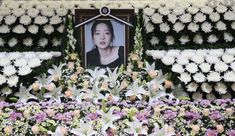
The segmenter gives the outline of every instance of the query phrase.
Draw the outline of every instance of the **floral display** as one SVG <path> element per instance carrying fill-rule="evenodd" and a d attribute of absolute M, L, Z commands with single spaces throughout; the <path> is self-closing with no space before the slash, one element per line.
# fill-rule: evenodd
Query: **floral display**
<path fill-rule="evenodd" d="M 33 68 L 39 67 L 41 65 L 42 61 L 46 61 L 47 60 L 52 59 L 52 57 L 58 57 L 62 54 L 59 52 L 1 52 L 0 55 L 0 66 L 1 70 L 0 75 L 0 86 L 4 86 L 8 85 L 10 87 L 17 87 L 17 85 L 19 81 L 19 77 L 21 76 L 25 76 L 31 73 Z"/>
<path fill-rule="evenodd" d="M 179 50 L 170 50 L 166 51 L 162 50 L 150 50 L 146 51 L 146 54 L 153 57 L 153 59 L 160 60 L 164 64 L 170 66 L 172 71 L 178 74 L 178 79 L 185 84 L 188 92 L 193 92 L 200 91 L 208 94 L 212 92 L 212 88 L 214 88 L 213 90 L 221 95 L 227 94 L 226 97 L 231 97 L 232 92 L 235 91 L 233 87 L 232 87 L 235 81 L 235 70 L 234 66 L 235 60 L 235 53 L 234 55 L 235 49 L 233 48 L 229 48 L 227 49 L 209 49 L 189 50 L 191 49 L 181 51 Z"/>
<path fill-rule="evenodd" d="M 235 136 L 235 131 L 234 127 L 235 123 L 234 116 L 235 115 L 234 108 L 235 100 L 221 99 L 213 102 L 208 100 L 204 100 L 192 102 L 186 101 L 180 101 L 177 103 L 171 100 L 162 101 L 158 100 L 148 104 L 142 101 L 137 103 L 121 102 L 116 102 L 112 101 L 94 104 L 94 103 L 83 101 L 82 103 L 77 101 L 71 101 L 64 103 L 60 103 L 52 101 L 43 102 L 35 103 L 37 102 L 19 103 L 10 104 L 5 102 L 0 102 L 0 134 L 3 135 L 53 135 L 57 136 L 74 135 L 84 136 L 99 135 L 134 135 L 167 136 L 180 135 L 178 136 L 191 135 L 220 135 Z"/>

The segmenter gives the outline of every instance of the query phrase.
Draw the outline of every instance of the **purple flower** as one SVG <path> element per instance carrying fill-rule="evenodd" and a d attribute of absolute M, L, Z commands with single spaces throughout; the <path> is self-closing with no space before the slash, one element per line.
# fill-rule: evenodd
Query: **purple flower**
<path fill-rule="evenodd" d="M 18 117 L 19 119 L 22 118 L 22 113 L 20 113 L 12 112 L 10 115 L 9 119 L 12 121 L 16 121 L 17 119 Z"/>
<path fill-rule="evenodd" d="M 38 113 L 35 117 L 35 118 L 38 124 L 39 123 L 43 121 L 46 120 L 47 116 L 47 114 L 43 112 Z"/>
<path fill-rule="evenodd" d="M 224 118 L 220 113 L 220 112 L 216 110 L 217 111 L 213 111 L 210 116 L 210 119 L 217 120 L 223 120 Z"/>
<path fill-rule="evenodd" d="M 2 101 L 0 101 L 0 109 L 2 109 L 9 104 L 5 103 L 7 102 Z"/>
<path fill-rule="evenodd" d="M 193 121 L 197 120 L 201 118 L 201 115 L 199 113 L 195 112 L 186 112 L 185 115 L 187 118 L 188 119 L 191 121 Z"/>
<path fill-rule="evenodd" d="M 227 133 L 228 136 L 235 136 L 235 129 L 231 129 L 233 130 L 229 130 Z"/>
<path fill-rule="evenodd" d="M 206 136 L 217 136 L 218 135 L 216 131 L 215 130 L 207 129 L 206 134 Z"/>
<path fill-rule="evenodd" d="M 113 114 L 118 115 L 122 118 L 123 117 L 128 114 L 125 113 L 127 112 L 121 111 L 114 111 Z"/>
<path fill-rule="evenodd" d="M 200 100 L 199 102 L 202 107 L 207 107 L 212 103 L 208 100 Z"/>
<path fill-rule="evenodd" d="M 145 111 L 137 113 L 137 115 L 136 115 L 138 120 L 141 121 L 146 120 L 148 116 L 149 118 L 150 114 L 149 112 L 145 110 Z"/>
<path fill-rule="evenodd" d="M 177 115 L 177 112 L 175 112 L 171 110 L 166 110 L 164 113 L 164 118 L 168 120 L 174 119 Z"/>
<path fill-rule="evenodd" d="M 87 115 L 88 118 L 92 120 L 96 120 L 98 118 L 99 114 L 95 113 L 91 113 Z"/>
<path fill-rule="evenodd" d="M 55 119 L 60 120 L 66 122 L 68 122 L 72 121 L 73 117 L 71 116 L 73 116 L 73 112 L 68 112 L 64 113 L 60 113 L 56 114 Z"/>

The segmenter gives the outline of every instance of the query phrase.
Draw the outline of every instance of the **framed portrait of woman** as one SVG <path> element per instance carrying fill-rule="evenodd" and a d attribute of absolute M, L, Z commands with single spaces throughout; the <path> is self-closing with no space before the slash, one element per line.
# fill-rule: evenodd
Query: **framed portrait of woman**
<path fill-rule="evenodd" d="M 128 53 L 132 49 L 131 45 L 133 45 L 133 35 L 134 27 L 133 29 L 134 17 L 134 9 L 109 9 L 105 7 L 101 9 L 75 9 L 75 20 L 76 28 L 79 34 L 77 38 L 80 46 L 82 59 L 82 63 L 85 68 L 90 68 L 99 67 L 104 68 L 108 67 L 110 68 L 114 68 L 118 67 L 122 65 L 126 65 Z"/>

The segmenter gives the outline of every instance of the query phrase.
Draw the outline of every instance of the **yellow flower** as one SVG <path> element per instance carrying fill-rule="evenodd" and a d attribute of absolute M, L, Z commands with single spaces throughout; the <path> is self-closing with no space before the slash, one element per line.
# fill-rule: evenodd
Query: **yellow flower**
<path fill-rule="evenodd" d="M 75 60 L 78 59 L 78 54 L 76 53 L 72 53 L 69 55 L 71 60 Z"/>

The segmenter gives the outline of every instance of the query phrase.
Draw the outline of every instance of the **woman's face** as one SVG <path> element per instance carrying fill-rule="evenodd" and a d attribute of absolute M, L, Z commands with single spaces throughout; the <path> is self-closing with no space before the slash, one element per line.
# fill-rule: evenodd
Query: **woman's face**
<path fill-rule="evenodd" d="M 104 23 L 100 23 L 96 26 L 95 31 L 93 37 L 93 41 L 95 45 L 99 48 L 104 49 L 110 46 L 111 41 L 112 37 L 112 33 L 110 31 L 109 27 Z"/>

